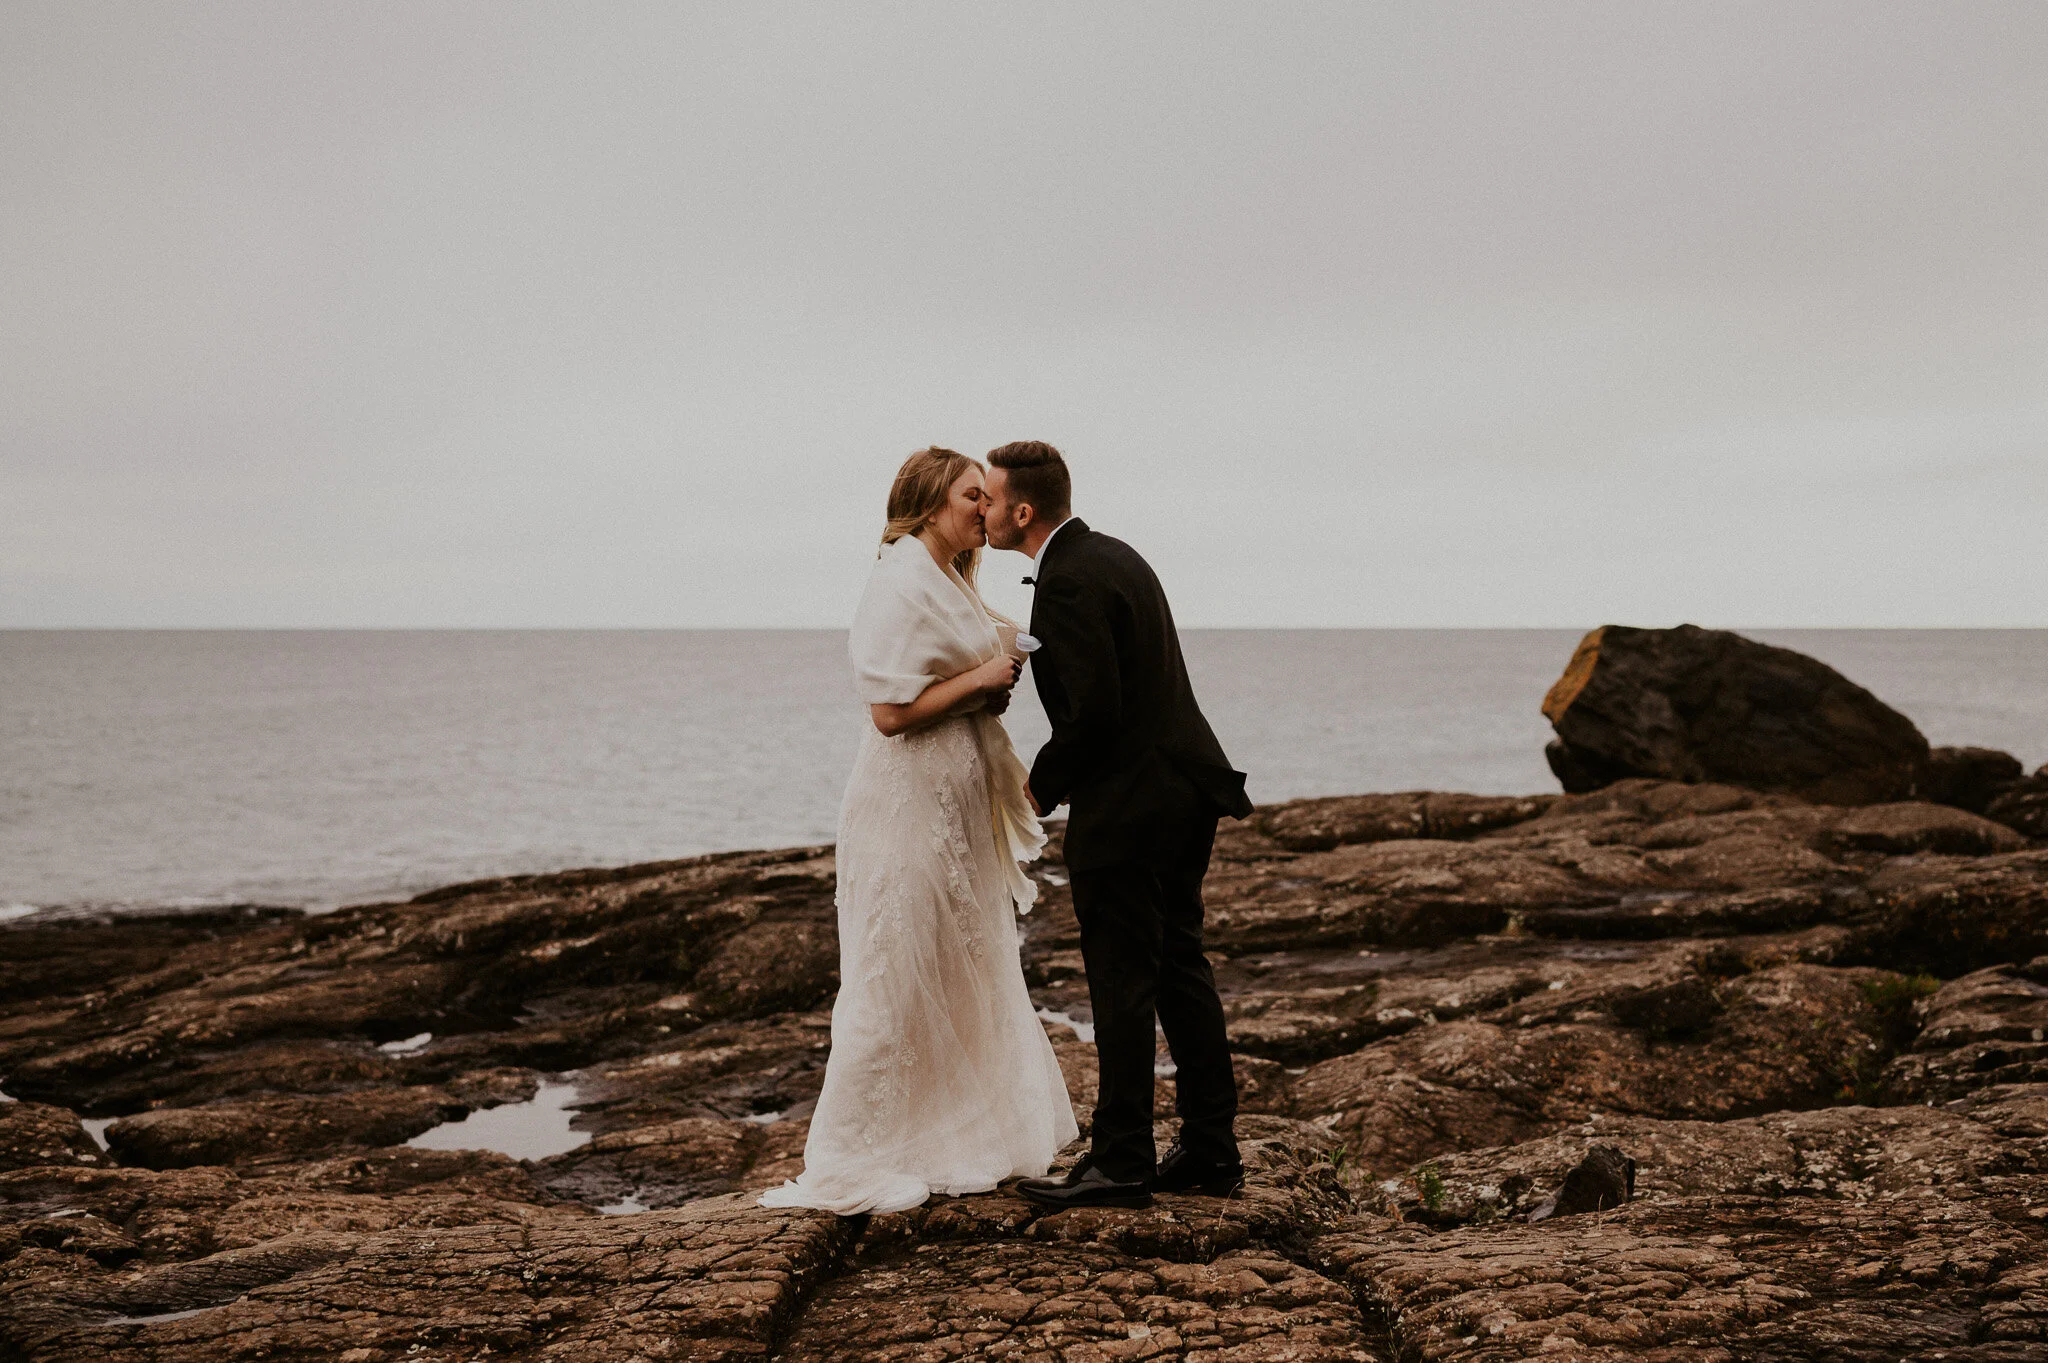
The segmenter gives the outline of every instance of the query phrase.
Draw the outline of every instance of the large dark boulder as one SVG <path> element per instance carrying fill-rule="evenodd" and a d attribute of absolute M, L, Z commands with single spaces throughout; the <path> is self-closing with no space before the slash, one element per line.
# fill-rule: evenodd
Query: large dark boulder
<path fill-rule="evenodd" d="M 2029 837 L 2040 840 L 2048 840 L 2048 765 L 2044 765 L 2030 776 L 2014 782 L 1992 801 L 1984 811 L 1987 817 L 2004 824 Z"/>
<path fill-rule="evenodd" d="M 1795 651 L 1762 644 L 1734 633 L 1691 626 L 1654 630 L 1609 625 L 1587 634 L 1542 706 L 1558 737 L 1546 750 L 1553 770 L 1569 793 L 1587 791 L 1630 777 L 1731 784 L 1831 804 L 1862 806 L 1912 797 L 1931 750 L 1913 723 L 1831 668 Z"/>
<path fill-rule="evenodd" d="M 1980 747 L 1943 747 L 1933 748 L 1919 781 L 1918 794 L 1920 799 L 1983 814 L 1991 803 L 2023 777 L 2022 763 L 2008 752 Z"/>

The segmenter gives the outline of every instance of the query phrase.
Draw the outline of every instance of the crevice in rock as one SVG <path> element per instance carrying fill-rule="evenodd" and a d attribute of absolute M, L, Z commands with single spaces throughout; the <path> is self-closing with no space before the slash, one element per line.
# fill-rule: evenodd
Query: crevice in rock
<path fill-rule="evenodd" d="M 785 1347 L 801 1326 L 806 1313 L 821 1293 L 834 1283 L 859 1271 L 858 1258 L 871 1218 L 864 1213 L 852 1218 L 841 1217 L 835 1218 L 842 1233 L 826 1263 L 793 1298 L 771 1327 L 766 1343 L 765 1356 L 771 1363 L 782 1358 Z"/>

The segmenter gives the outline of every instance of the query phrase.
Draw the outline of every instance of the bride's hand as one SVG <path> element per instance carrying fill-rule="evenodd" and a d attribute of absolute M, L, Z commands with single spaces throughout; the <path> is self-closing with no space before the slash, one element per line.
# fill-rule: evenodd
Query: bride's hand
<path fill-rule="evenodd" d="M 971 674 L 974 691 L 991 700 L 999 693 L 1007 700 L 1008 692 L 1015 686 L 1021 674 L 1022 662 L 1009 654 L 1002 654 L 972 670 Z"/>
<path fill-rule="evenodd" d="M 1005 653 L 992 660 L 926 688 L 915 700 L 905 703 L 870 703 L 869 711 L 876 730 L 886 738 L 909 733 L 948 715 L 963 715 L 984 707 L 1000 713 L 1007 705 L 1010 692 L 1021 673 L 1022 661 Z"/>

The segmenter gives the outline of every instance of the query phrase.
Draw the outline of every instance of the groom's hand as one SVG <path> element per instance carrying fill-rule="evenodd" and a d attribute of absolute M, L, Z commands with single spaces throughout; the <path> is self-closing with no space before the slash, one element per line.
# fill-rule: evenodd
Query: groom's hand
<path fill-rule="evenodd" d="M 1027 782 L 1026 789 L 1027 798 L 1035 814 L 1042 819 L 1048 813 L 1042 806 Z"/>

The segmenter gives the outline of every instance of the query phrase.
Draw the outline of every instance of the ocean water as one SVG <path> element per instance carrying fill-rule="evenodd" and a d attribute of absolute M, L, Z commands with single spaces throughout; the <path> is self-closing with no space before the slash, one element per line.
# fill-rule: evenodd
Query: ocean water
<path fill-rule="evenodd" d="M 830 841 L 863 712 L 851 695 L 840 632 L 651 631 L 422 632 L 0 631 L 0 918 L 38 906 L 256 902 L 321 907 L 408 895 L 440 884 L 492 875 L 676 857 L 716 850 Z M 1541 754 L 1549 732 L 1537 706 L 1577 642 L 1577 631 L 1188 631 L 1183 642 L 1204 708 L 1258 800 L 1417 787 L 1511 794 L 1556 789 Z M 1756 631 L 1754 636 L 1820 656 L 1912 717 L 1935 743 L 1980 743 L 2014 752 L 2031 768 L 2048 760 L 2048 630 L 2015 631 Z M 1026 680 L 1007 721 L 1026 760 L 1047 729 Z"/>

